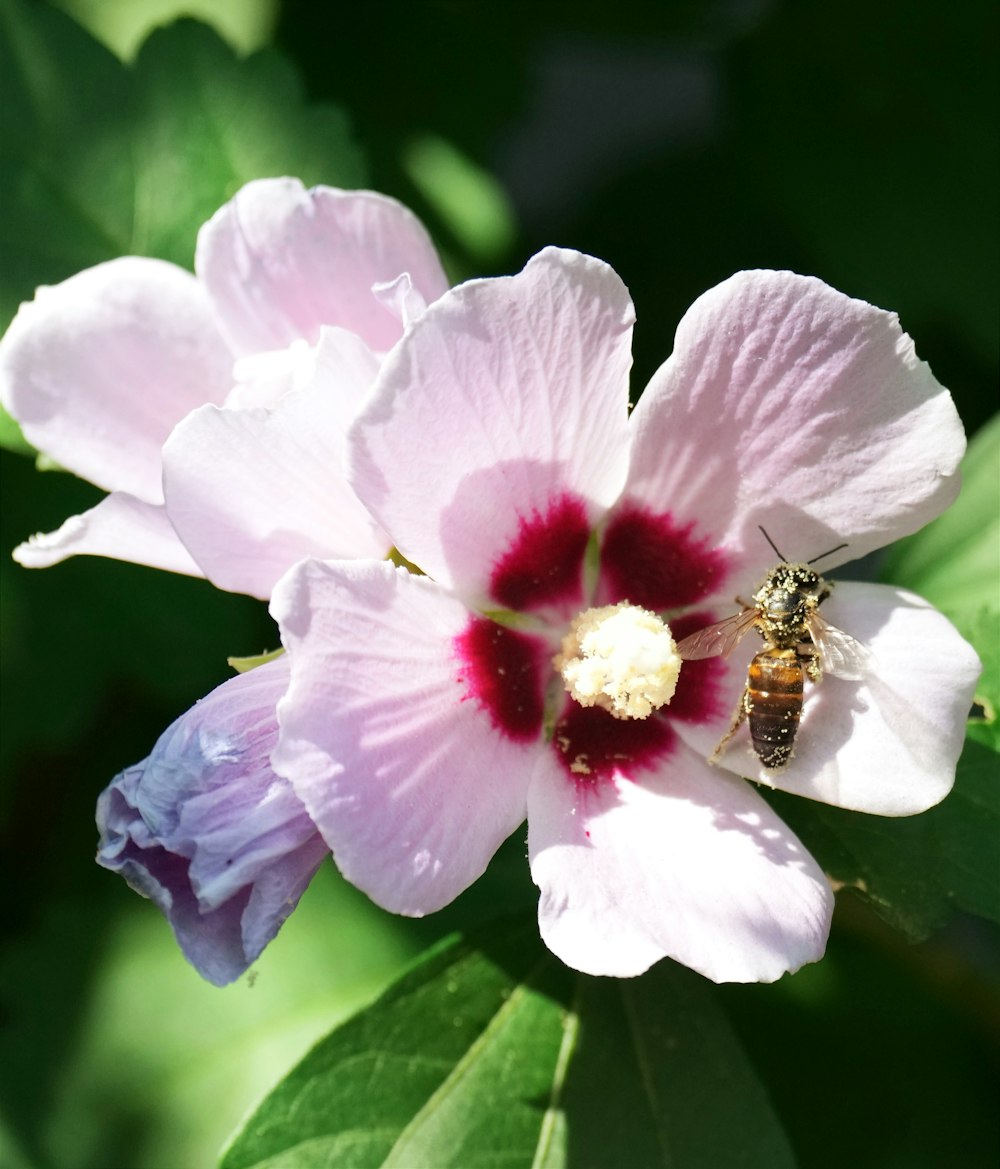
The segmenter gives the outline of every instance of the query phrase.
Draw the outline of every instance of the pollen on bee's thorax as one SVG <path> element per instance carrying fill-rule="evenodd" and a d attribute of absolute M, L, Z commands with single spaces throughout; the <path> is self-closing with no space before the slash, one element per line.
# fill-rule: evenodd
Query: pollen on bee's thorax
<path fill-rule="evenodd" d="M 681 663 L 673 637 L 668 626 L 652 612 L 626 602 L 587 610 L 575 618 L 553 662 L 571 696 L 584 707 L 600 706 L 619 719 L 642 719 L 669 702 L 675 691 Z"/>
<path fill-rule="evenodd" d="M 792 563 L 781 563 L 769 572 L 753 599 L 766 633 L 773 626 L 779 629 L 790 622 L 800 623 L 805 613 L 816 606 L 822 598 L 825 583 L 821 577 L 806 564 Z"/>

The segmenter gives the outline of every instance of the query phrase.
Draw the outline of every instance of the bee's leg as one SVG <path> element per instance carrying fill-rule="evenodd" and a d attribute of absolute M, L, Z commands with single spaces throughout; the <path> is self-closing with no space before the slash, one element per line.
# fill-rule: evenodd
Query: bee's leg
<path fill-rule="evenodd" d="M 730 726 L 726 733 L 717 745 L 707 760 L 711 764 L 718 763 L 728 744 L 747 717 L 750 711 L 750 695 L 749 686 L 746 686 L 740 700 Z"/>
<path fill-rule="evenodd" d="M 822 675 L 821 665 L 819 656 L 820 652 L 818 647 L 810 641 L 801 643 L 796 647 L 796 651 L 803 663 L 807 677 L 815 684 L 820 682 Z"/>

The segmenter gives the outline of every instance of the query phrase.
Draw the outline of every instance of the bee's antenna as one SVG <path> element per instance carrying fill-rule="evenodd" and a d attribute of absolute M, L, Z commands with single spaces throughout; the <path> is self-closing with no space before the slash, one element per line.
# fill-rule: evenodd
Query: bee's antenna
<path fill-rule="evenodd" d="M 848 547 L 848 544 L 845 542 L 806 562 L 808 564 L 812 564 L 844 548 Z"/>
<path fill-rule="evenodd" d="M 772 549 L 781 561 L 785 561 L 786 559 L 778 549 L 762 525 L 758 525 L 759 529 L 762 533 Z"/>

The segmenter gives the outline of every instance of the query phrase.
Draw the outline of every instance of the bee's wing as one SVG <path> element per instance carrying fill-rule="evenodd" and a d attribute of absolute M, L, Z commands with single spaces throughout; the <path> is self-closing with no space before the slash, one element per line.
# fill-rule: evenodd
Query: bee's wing
<path fill-rule="evenodd" d="M 703 629 L 682 639 L 676 647 L 681 658 L 685 660 L 694 660 L 720 656 L 728 656 L 746 633 L 752 628 L 757 617 L 757 609 L 746 609 L 741 612 Z"/>
<path fill-rule="evenodd" d="M 818 611 L 814 610 L 807 616 L 806 621 L 812 641 L 819 651 L 822 669 L 829 674 L 848 680 L 859 680 L 872 671 L 872 657 L 870 652 L 863 644 L 830 623 Z"/>

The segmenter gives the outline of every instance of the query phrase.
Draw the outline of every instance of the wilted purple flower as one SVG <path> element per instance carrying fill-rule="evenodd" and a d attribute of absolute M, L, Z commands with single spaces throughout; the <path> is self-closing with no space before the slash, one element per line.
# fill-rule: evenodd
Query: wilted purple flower
<path fill-rule="evenodd" d="M 163 732 L 148 759 L 123 771 L 101 795 L 96 813 L 100 836 L 98 863 L 121 874 L 136 891 L 154 901 L 167 917 L 185 955 L 204 977 L 219 986 L 236 979 L 263 950 L 295 905 L 328 849 L 289 783 L 273 774 L 269 758 L 276 739 L 274 707 L 288 684 L 287 660 L 283 657 L 226 681 Z"/>

